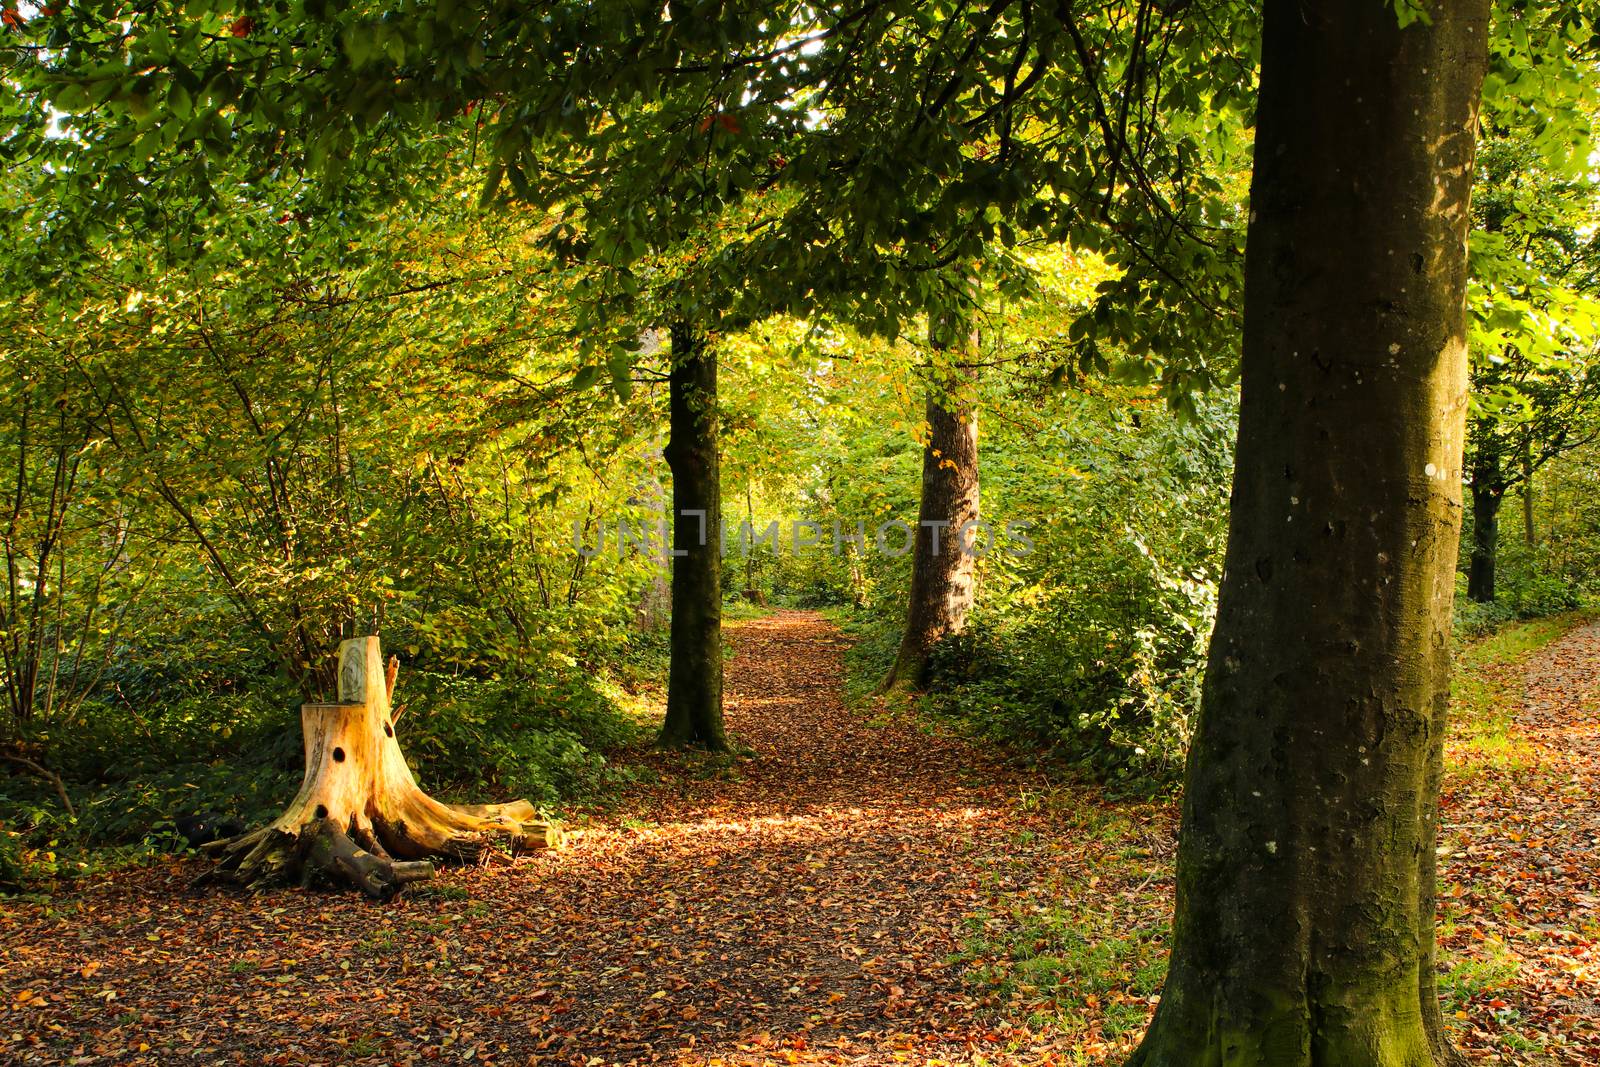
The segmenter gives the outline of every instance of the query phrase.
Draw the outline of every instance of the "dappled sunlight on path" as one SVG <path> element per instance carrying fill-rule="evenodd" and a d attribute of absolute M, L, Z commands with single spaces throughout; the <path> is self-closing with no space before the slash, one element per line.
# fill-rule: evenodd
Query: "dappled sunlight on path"
<path fill-rule="evenodd" d="M 1441 943 L 1453 967 L 1442 982 L 1448 1016 L 1460 1044 L 1519 1063 L 1600 1064 L 1600 744 L 1600 622 L 1578 627 L 1507 670 L 1517 673 L 1502 723 L 1459 724 L 1449 750 L 1441 838 Z"/>
<path fill-rule="evenodd" d="M 1049 786 L 967 740 L 927 730 L 915 719 L 842 704 L 844 638 L 816 614 L 780 612 L 729 626 L 728 728 L 749 754 L 730 760 L 640 750 L 621 754 L 637 780 L 618 806 L 578 828 L 571 848 L 502 866 L 447 872 L 437 883 L 384 907 L 328 892 L 188 893 L 193 862 L 123 873 L 49 903 L 0 905 L 0 1063 L 411 1063 L 678 1064 L 1032 1065 L 1118 1062 L 1137 1039 L 1158 994 L 1171 901 L 1175 810 L 1171 802 L 1112 801 L 1091 786 Z M 1508 697 L 1452 740 L 1442 840 L 1444 992 L 1456 1041 L 1478 1062 L 1574 1065 L 1600 1063 L 1600 868 L 1599 627 L 1589 625 L 1501 669 Z"/>
<path fill-rule="evenodd" d="M 1031 884 L 1037 849 L 1019 843 L 1044 825 L 1017 805 L 1028 785 L 1018 772 L 964 741 L 923 732 L 906 721 L 873 722 L 841 705 L 843 638 L 815 614 L 781 612 L 729 626 L 727 724 L 749 755 L 730 762 L 645 752 L 630 757 L 645 780 L 617 812 L 580 829 L 571 848 L 504 867 L 452 872 L 431 888 L 382 908 L 345 896 L 283 891 L 248 897 L 185 894 L 188 864 L 120 876 L 53 913 L 29 908 L 5 921 L 7 985 L 41 990 L 9 1025 L 23 1039 L 0 1049 L 27 1062 L 55 1062 L 79 1056 L 131 1063 L 427 1061 L 603 1063 L 806 1062 L 1038 1062 L 1000 1022 L 975 1020 L 973 987 L 953 960 L 966 919 L 989 905 L 997 892 Z"/>

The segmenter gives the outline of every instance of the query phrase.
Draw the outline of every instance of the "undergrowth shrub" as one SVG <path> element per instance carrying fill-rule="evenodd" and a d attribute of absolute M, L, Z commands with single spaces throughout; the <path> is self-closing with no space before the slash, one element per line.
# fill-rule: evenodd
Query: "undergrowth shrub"
<path fill-rule="evenodd" d="M 934 710 L 966 719 L 980 734 L 998 741 L 1023 742 L 1044 756 L 1078 765 L 1103 778 L 1156 789 L 1176 781 L 1199 705 L 1207 642 L 1215 611 L 1215 586 L 1205 579 L 1165 573 L 1147 554 L 1137 549 L 1118 563 L 1127 567 L 1122 579 L 1099 587 L 1077 586 L 1050 596 L 1018 620 L 980 613 L 969 629 L 935 647 L 928 703 Z"/>
<path fill-rule="evenodd" d="M 420 780 L 443 795 L 480 793 L 485 787 L 499 796 L 525 798 L 546 809 L 565 801 L 590 796 L 614 782 L 601 753 L 634 741 L 639 728 L 619 710 L 621 694 L 615 683 L 574 670 L 531 677 L 490 680 L 413 675 L 405 698 L 409 709 L 397 726 L 409 762 Z"/>
<path fill-rule="evenodd" d="M 170 701 L 151 705 L 95 700 L 30 739 L 30 745 L 61 777 L 78 815 L 70 820 L 50 782 L 0 763 L 0 889 L 11 891 L 97 870 L 105 865 L 182 847 L 173 822 L 181 816 L 201 813 L 257 823 L 273 818 L 293 795 L 304 771 L 298 692 L 289 684 L 267 679 L 254 690 L 219 694 L 165 692 Z M 609 767 L 601 753 L 632 742 L 639 728 L 624 709 L 628 693 L 611 674 L 585 670 L 576 663 L 553 663 L 526 677 L 487 678 L 423 671 L 403 674 L 396 701 L 408 707 L 396 727 L 409 764 L 428 789 L 447 799 L 525 798 L 542 808 L 599 796 L 619 783 L 621 772 Z M 646 648 L 636 665 L 640 678 L 654 674 L 653 652 Z"/>
<path fill-rule="evenodd" d="M 965 631 L 934 648 L 925 703 L 935 713 L 958 720 L 975 733 L 1038 759 L 1074 764 L 1095 776 L 1140 791 L 1167 789 L 1179 776 L 1199 696 L 1215 603 L 1230 473 L 1232 402 L 1219 397 L 1184 419 L 1155 407 L 1131 411 L 1093 397 L 1059 396 L 1049 401 L 1058 408 L 1024 439 L 986 443 L 983 509 L 995 528 L 1026 522 L 1032 552 L 989 551 L 977 564 L 977 598 Z M 854 626 L 853 673 L 880 680 L 891 661 L 903 622 L 906 560 L 872 560 L 879 588 L 896 590 L 859 613 L 873 622 Z"/>
<path fill-rule="evenodd" d="M 1555 615 L 1582 608 L 1594 598 L 1593 579 L 1587 574 L 1571 570 L 1565 551 L 1558 551 L 1547 543 L 1531 547 L 1518 537 L 1503 539 L 1497 556 L 1495 600 L 1483 604 L 1466 597 L 1465 562 L 1458 578 L 1454 614 L 1454 629 L 1459 638 L 1468 639 L 1485 635 L 1511 622 Z"/>

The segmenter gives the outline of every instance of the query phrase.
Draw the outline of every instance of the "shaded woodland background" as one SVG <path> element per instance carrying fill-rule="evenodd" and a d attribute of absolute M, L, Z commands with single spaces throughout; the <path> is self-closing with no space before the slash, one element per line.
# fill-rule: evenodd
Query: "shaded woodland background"
<path fill-rule="evenodd" d="M 66 333 L 58 295 L 12 302 L 4 430 L 7 514 L 6 743 L 4 870 L 9 886 L 40 885 L 177 845 L 173 820 L 193 813 L 255 821 L 279 806 L 301 774 L 296 706 L 326 689 L 336 640 L 376 624 L 405 662 L 406 748 L 420 779 L 449 795 L 527 796 L 551 811 L 601 800 L 624 783 L 606 753 L 647 740 L 644 718 L 664 684 L 668 603 L 662 560 L 633 547 L 618 559 L 616 523 L 658 524 L 665 506 L 662 375 L 642 361 L 626 400 L 577 381 L 562 368 L 560 283 L 528 291 L 522 281 L 540 262 L 515 227 L 465 214 L 447 224 L 404 227 L 370 269 L 284 285 L 276 268 L 231 276 L 195 292 L 76 291 L 69 309 L 93 334 Z M 1043 255 L 1051 285 L 1035 301 L 988 306 L 981 399 L 984 514 L 1031 523 L 1032 554 L 983 557 L 968 629 L 937 647 L 925 702 L 930 711 L 1013 751 L 1146 792 L 1173 788 L 1198 698 L 1225 528 L 1234 404 L 1225 388 L 1176 411 L 1135 375 L 1062 362 L 1073 304 L 1087 301 L 1104 268 L 1089 258 Z M 827 609 L 857 640 L 851 671 L 863 696 L 883 677 L 899 640 L 910 557 L 876 552 L 871 533 L 886 518 L 915 522 L 921 461 L 922 345 L 865 338 L 826 322 L 779 320 L 721 339 L 725 521 L 782 525 L 780 551 L 762 543 L 724 560 L 729 616 L 753 612 L 745 588 L 774 605 Z M 1551 459 L 1503 493 L 1493 601 L 1459 600 L 1458 630 L 1470 638 L 1506 621 L 1588 605 L 1600 558 L 1595 492 L 1600 456 L 1578 421 Z M 1512 475 L 1524 425 L 1485 406 L 1472 440 L 1507 451 Z M 833 522 L 867 525 L 867 553 L 830 551 Z M 821 523 L 823 545 L 794 551 L 791 521 Z M 1463 553 L 1463 594 L 1475 538 L 1469 518 Z"/>

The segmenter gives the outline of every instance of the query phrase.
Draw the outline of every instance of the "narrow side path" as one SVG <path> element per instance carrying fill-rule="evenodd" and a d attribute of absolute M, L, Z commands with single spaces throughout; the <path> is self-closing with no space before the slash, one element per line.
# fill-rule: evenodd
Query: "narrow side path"
<path fill-rule="evenodd" d="M 1585 1065 L 1600 1063 L 1600 621 L 1579 626 L 1527 658 L 1504 720 L 1483 734 L 1460 722 L 1448 748 L 1441 837 L 1441 946 L 1464 960 L 1444 982 L 1447 1007 L 1457 1009 L 1458 1041 L 1470 1049 L 1494 1047 L 1501 1062 Z"/>

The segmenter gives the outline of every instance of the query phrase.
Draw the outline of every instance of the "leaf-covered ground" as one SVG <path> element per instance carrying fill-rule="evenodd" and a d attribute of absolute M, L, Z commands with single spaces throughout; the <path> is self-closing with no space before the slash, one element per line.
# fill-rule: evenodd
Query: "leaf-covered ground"
<path fill-rule="evenodd" d="M 1520 1063 L 1600 1064 L 1600 623 L 1577 627 L 1532 652 L 1471 660 L 1458 693 L 1458 721 L 1446 756 L 1450 766 L 1444 797 L 1445 828 L 1441 836 L 1442 950 L 1449 969 L 1442 987 L 1461 1044 L 1490 1053 L 1489 1059 Z M 1508 637 L 1548 641 L 1550 623 L 1528 625 Z"/>
<path fill-rule="evenodd" d="M 910 720 L 872 721 L 840 704 L 842 638 L 813 614 L 785 612 L 731 626 L 728 722 L 755 755 L 729 764 L 634 754 L 649 784 L 582 829 L 571 849 L 502 866 L 450 872 L 431 888 L 384 907 L 348 896 L 284 891 L 253 896 L 188 892 L 193 862 L 127 872 L 53 902 L 0 905 L 0 1061 L 26 1063 L 679 1063 L 1029 1064 L 1095 1062 L 1113 1057 L 1135 1039 L 1159 990 L 1175 821 L 1171 806 L 1110 802 L 1092 788 L 1047 786 L 960 739 L 922 731 Z M 1524 705 L 1519 664 L 1486 667 L 1482 705 L 1453 751 L 1445 857 L 1447 990 L 1460 1039 L 1480 1058 L 1533 1063 L 1600 1063 L 1596 960 L 1596 689 L 1600 674 L 1600 629 L 1587 627 L 1531 656 Z"/>

